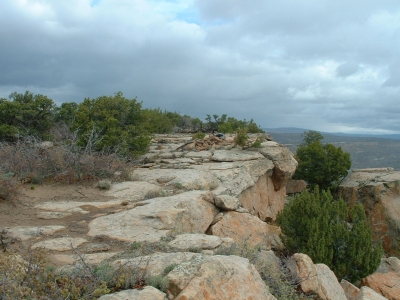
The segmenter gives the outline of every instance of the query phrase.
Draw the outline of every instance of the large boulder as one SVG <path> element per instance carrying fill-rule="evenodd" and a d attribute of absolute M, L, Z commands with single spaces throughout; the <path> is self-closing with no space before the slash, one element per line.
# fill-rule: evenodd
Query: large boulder
<path fill-rule="evenodd" d="M 262 144 L 262 148 L 258 151 L 267 158 L 273 161 L 274 165 L 274 169 L 272 177 L 273 185 L 274 183 L 275 190 L 279 190 L 283 188 L 287 181 L 291 178 L 295 171 L 297 167 L 298 163 L 295 159 L 293 153 L 289 149 L 284 146 L 272 141 L 267 141 Z"/>
<path fill-rule="evenodd" d="M 209 228 L 208 233 L 214 235 L 221 237 L 229 237 L 238 242 L 246 241 L 248 243 L 253 246 L 262 245 L 268 248 L 281 248 L 282 246 L 279 236 L 281 232 L 279 227 L 265 223 L 258 218 L 248 213 L 240 213 L 232 211 L 223 214 L 223 218 Z"/>
<path fill-rule="evenodd" d="M 400 299 L 400 260 L 395 257 L 390 257 L 381 259 L 381 263 L 378 269 L 375 273 L 368 276 L 361 281 L 361 286 L 366 286 L 370 288 L 376 292 L 391 300 Z"/>
<path fill-rule="evenodd" d="M 315 294 L 319 299 L 328 300 L 348 300 L 343 290 L 334 273 L 324 264 L 314 264 L 309 256 L 300 253 L 296 253 L 290 258 L 288 266 L 292 273 L 297 279 L 300 284 L 300 288 L 305 293 Z"/>
<path fill-rule="evenodd" d="M 99 217 L 90 222 L 88 236 L 94 236 L 105 235 L 111 238 L 123 241 L 141 241 L 156 242 L 167 235 L 170 231 L 179 232 L 204 233 L 209 227 L 218 211 L 208 198 L 213 197 L 210 191 L 192 191 L 168 197 L 156 198 L 140 202 L 136 208 L 117 213 Z"/>
<path fill-rule="evenodd" d="M 233 300 L 252 299 L 275 300 L 276 298 L 271 294 L 253 265 L 249 263 L 248 259 L 236 256 L 207 256 L 198 254 L 189 261 L 181 264 L 174 268 L 167 276 L 170 282 L 168 290 L 170 299 L 183 300 L 209 300 L 213 299 L 216 300 L 229 299 Z"/>
<path fill-rule="evenodd" d="M 350 205 L 357 203 L 363 204 L 372 226 L 374 241 L 382 240 L 385 251 L 389 253 L 394 253 L 400 251 L 400 241 L 398 238 L 398 232 L 400 229 L 400 172 L 396 172 L 389 168 L 383 168 L 379 169 L 373 169 L 353 170 L 342 182 L 339 187 L 339 195 Z"/>

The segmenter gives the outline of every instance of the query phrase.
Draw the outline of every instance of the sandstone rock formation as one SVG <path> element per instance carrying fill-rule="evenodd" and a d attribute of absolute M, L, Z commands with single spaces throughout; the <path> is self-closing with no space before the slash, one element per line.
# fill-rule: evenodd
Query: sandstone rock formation
<path fill-rule="evenodd" d="M 112 294 L 100 296 L 99 300 L 167 300 L 166 295 L 166 294 L 160 291 L 155 288 L 150 286 L 147 286 L 142 289 L 125 290 Z"/>
<path fill-rule="evenodd" d="M 216 299 L 263 299 L 268 300 L 276 299 L 269 291 L 254 266 L 250 264 L 248 260 L 244 258 L 236 256 L 206 256 L 198 254 L 189 261 L 181 264 L 174 268 L 167 276 L 170 281 L 169 290 L 170 298 L 178 300 L 191 299 L 189 300 Z"/>
<path fill-rule="evenodd" d="M 366 286 L 370 288 L 376 292 L 391 300 L 400 299 L 400 260 L 395 257 L 381 259 L 381 263 L 378 269 L 375 273 L 368 276 L 361 281 L 361 285 Z"/>
<path fill-rule="evenodd" d="M 17 226 L 4 231 L 0 242 L 15 239 L 25 240 L 35 243 L 33 248 L 43 247 L 51 251 L 50 260 L 60 265 L 71 265 L 63 270 L 72 270 L 80 266 L 83 259 L 89 267 L 105 260 L 114 267 L 132 267 L 144 277 L 152 275 L 165 276 L 165 269 L 174 268 L 167 276 L 170 281 L 168 295 L 149 287 L 138 290 L 129 290 L 101 297 L 103 299 L 177 299 L 275 299 L 253 265 L 245 257 L 214 255 L 224 251 L 228 254 L 233 243 L 245 241 L 252 246 L 260 246 L 264 249 L 256 259 L 273 262 L 279 272 L 279 264 L 273 252 L 267 250 L 281 248 L 280 229 L 269 223 L 275 220 L 278 213 L 284 207 L 287 182 L 294 172 L 297 164 L 292 154 L 285 147 L 270 141 L 262 143 L 260 148 L 242 150 L 234 145 L 233 138 L 227 136 L 225 140 L 210 138 L 202 142 L 190 141 L 190 137 L 179 135 L 159 135 L 154 137 L 150 151 L 141 158 L 141 163 L 132 173 L 132 181 L 116 183 L 97 201 L 87 201 L 86 197 L 36 204 L 37 218 L 49 225 L 36 228 Z M 313 266 L 320 277 L 317 289 L 321 294 L 329 294 L 331 274 L 324 266 Z M 75 228 L 56 227 L 56 224 L 68 224 L 69 219 L 76 219 Z M 133 257 L 132 245 L 138 248 Z M 50 239 L 46 234 L 58 233 Z M 252 142 L 261 135 L 253 135 Z"/>
<path fill-rule="evenodd" d="M 339 195 L 350 205 L 357 203 L 361 203 L 364 207 L 372 225 L 374 240 L 382 240 L 385 251 L 389 253 L 394 253 L 400 251 L 400 241 L 398 238 L 398 232 L 400 228 L 400 173 L 389 168 L 383 168 L 379 169 L 373 169 L 353 170 L 342 182 L 339 187 Z"/>
<path fill-rule="evenodd" d="M 296 275 L 300 284 L 301 290 L 305 293 L 315 294 L 319 299 L 334 300 L 348 300 L 343 290 L 334 273 L 324 264 L 314 264 L 309 256 L 305 254 L 298 253 L 293 255 L 289 263 L 289 268 L 291 269 L 292 273 Z"/>

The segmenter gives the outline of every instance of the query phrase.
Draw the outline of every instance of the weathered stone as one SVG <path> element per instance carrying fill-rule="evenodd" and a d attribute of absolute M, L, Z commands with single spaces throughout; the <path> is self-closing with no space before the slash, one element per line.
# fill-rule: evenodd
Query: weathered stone
<path fill-rule="evenodd" d="M 205 163 L 201 165 L 194 166 L 194 168 L 213 174 L 221 183 L 219 187 L 213 191 L 216 195 L 220 194 L 238 197 L 243 191 L 252 186 L 254 186 L 261 176 L 267 174 L 270 176 L 272 175 L 273 165 L 272 161 L 267 159 L 260 159 L 258 160 L 240 162 L 210 163 Z"/>
<path fill-rule="evenodd" d="M 254 266 L 250 264 L 248 260 L 244 258 L 236 256 L 208 256 L 197 254 L 193 259 L 174 268 L 167 276 L 170 281 L 169 289 L 170 297 L 177 300 L 230 299 L 256 299 L 271 300 L 276 298 L 270 294 L 268 288 L 264 283 Z"/>
<path fill-rule="evenodd" d="M 183 188 L 187 190 L 211 190 L 217 187 L 220 183 L 218 179 L 213 175 L 207 172 L 198 170 L 188 169 L 179 170 L 177 169 L 163 169 L 157 170 L 141 169 L 137 169 L 134 173 L 135 179 L 155 184 L 158 184 L 157 179 L 162 178 L 176 176 L 173 180 L 169 181 L 167 185 L 170 186 L 174 186 L 178 185 Z"/>
<path fill-rule="evenodd" d="M 151 286 L 145 286 L 145 287 L 141 289 L 137 289 L 125 290 L 115 293 L 101 296 L 98 300 L 166 300 L 166 294 L 155 288 Z"/>
<path fill-rule="evenodd" d="M 274 164 L 274 171 L 272 177 L 272 181 L 274 185 L 275 190 L 277 191 L 285 187 L 287 181 L 291 178 L 294 173 L 296 169 L 298 164 L 294 157 L 293 153 L 285 147 L 274 142 L 268 141 L 262 144 L 262 148 L 258 151 L 267 158 L 272 160 Z"/>
<path fill-rule="evenodd" d="M 37 215 L 38 219 L 43 219 L 47 220 L 54 219 L 59 219 L 72 215 L 72 213 L 64 212 L 39 212 Z"/>
<path fill-rule="evenodd" d="M 210 159 L 212 155 L 213 154 L 209 151 L 197 151 L 199 152 L 192 151 L 194 152 L 189 152 L 185 154 L 185 157 L 190 158 Z"/>
<path fill-rule="evenodd" d="M 238 198 L 243 207 L 249 210 L 250 213 L 258 217 L 264 221 L 273 221 L 276 219 L 277 215 L 284 207 L 285 203 L 285 199 L 286 193 L 285 188 L 280 189 L 282 190 L 275 191 L 271 177 L 266 174 L 259 178 L 255 185 L 250 187 L 241 193 Z"/>
<path fill-rule="evenodd" d="M 157 253 L 150 255 L 146 256 L 142 256 L 128 259 L 122 259 L 116 260 L 111 264 L 116 267 L 132 267 L 136 271 L 140 273 L 144 273 L 149 276 L 158 275 L 164 275 L 164 270 L 168 267 L 172 265 L 177 265 L 190 260 L 198 253 L 188 252 L 173 252 L 171 253 Z"/>
<path fill-rule="evenodd" d="M 354 300 L 386 300 L 388 299 L 373 290 L 369 288 L 364 286 L 365 287 L 362 287 Z M 351 300 L 350 298 L 349 300 Z"/>
<path fill-rule="evenodd" d="M 93 244 L 87 245 L 84 249 L 85 252 L 90 252 L 88 253 L 97 252 L 102 252 L 110 250 L 110 246 L 107 244 L 101 243 L 103 244 Z"/>
<path fill-rule="evenodd" d="M 15 226 L 17 227 L 12 227 L 4 228 L 2 234 L 2 239 L 5 240 L 5 239 L 10 240 L 19 240 L 24 241 L 29 239 L 34 238 L 40 237 L 44 235 L 51 235 L 56 232 L 57 232 L 62 230 L 66 228 L 63 226 L 44 226 L 40 227 L 28 226 Z"/>
<path fill-rule="evenodd" d="M 210 227 L 209 232 L 211 234 L 222 237 L 229 237 L 238 242 L 246 241 L 248 243 L 253 246 L 260 245 L 260 244 L 268 248 L 281 248 L 282 244 L 279 237 L 280 233 L 280 228 L 276 226 L 270 225 L 262 221 L 258 218 L 252 215 L 243 213 L 239 213 L 232 211 L 225 213 L 224 214 L 223 218 L 218 222 Z"/>
<path fill-rule="evenodd" d="M 211 159 L 212 161 L 225 162 L 243 161 L 254 160 L 259 159 L 264 157 L 259 153 L 254 151 L 244 151 L 222 150 L 216 150 L 212 156 Z"/>
<path fill-rule="evenodd" d="M 166 300 L 166 294 L 155 288 L 151 286 L 145 286 L 145 287 L 141 289 L 137 289 L 125 290 L 115 293 L 101 296 L 98 300 Z"/>
<path fill-rule="evenodd" d="M 223 238 L 216 236 L 209 235 L 203 234 L 182 234 L 176 236 L 174 240 L 168 244 L 173 248 L 185 251 L 190 251 L 190 249 L 196 249 L 209 250 L 214 249 L 222 245 L 227 246 L 233 243 L 233 239 L 229 238 Z"/>
<path fill-rule="evenodd" d="M 131 181 L 127 182 L 122 182 L 113 184 L 110 190 L 106 192 L 106 195 L 114 197 L 121 201 L 135 202 L 144 199 L 147 194 L 152 193 L 157 193 L 161 191 L 161 188 L 157 185 L 146 182 L 136 181 Z"/>
<path fill-rule="evenodd" d="M 207 229 L 213 220 L 215 215 L 219 212 L 212 204 L 206 201 L 206 199 L 212 197 L 211 193 L 206 191 L 192 191 L 173 196 L 160 198 L 155 198 L 140 202 L 140 206 L 138 206 L 133 209 L 114 214 L 103 216 L 95 219 L 89 223 L 89 236 L 105 235 L 111 238 L 123 241 L 140 241 L 157 242 L 169 232 L 172 230 L 179 232 L 204 233 Z"/>
<path fill-rule="evenodd" d="M 355 300 L 359 293 L 360 289 L 349 282 L 343 279 L 342 279 L 340 283 L 348 300 Z"/>
<path fill-rule="evenodd" d="M 398 232 L 400 229 L 400 172 L 390 170 L 386 169 L 371 169 L 354 171 L 343 180 L 339 187 L 339 194 L 350 206 L 360 202 L 364 207 L 372 225 L 373 237 L 375 241 L 382 241 L 386 253 L 395 253 L 400 251 L 400 241 L 398 238 Z"/>
<path fill-rule="evenodd" d="M 59 252 L 71 250 L 81 245 L 82 244 L 87 242 L 88 241 L 82 238 L 81 238 L 61 237 L 63 238 L 59 238 L 51 239 L 47 240 L 36 243 L 30 248 L 34 249 L 39 248 L 44 248 L 50 250 L 59 251 Z"/>
<path fill-rule="evenodd" d="M 387 258 L 382 258 L 381 261 L 380 265 L 376 271 L 374 272 L 377 273 L 381 273 L 394 272 L 400 275 L 400 260 L 396 257 L 391 257 Z"/>
<path fill-rule="evenodd" d="M 314 264 L 309 256 L 300 253 L 296 253 L 290 258 L 288 266 L 291 271 L 297 278 L 300 283 L 300 286 L 303 292 L 317 295 L 319 299 L 334 300 L 347 300 L 346 296 L 334 273 L 329 268 L 329 267 L 323 264 Z"/>
<path fill-rule="evenodd" d="M 227 195 L 218 195 L 214 197 L 214 204 L 219 208 L 226 211 L 235 210 L 239 208 L 240 204 L 240 203 L 238 198 Z"/>
<path fill-rule="evenodd" d="M 361 286 L 367 286 L 385 297 L 390 300 L 396 300 L 400 299 L 400 276 L 396 273 L 391 271 L 386 273 L 375 273 L 361 280 Z"/>
<path fill-rule="evenodd" d="M 77 262 L 81 262 L 81 259 L 83 259 L 87 265 L 96 265 L 100 263 L 105 260 L 109 259 L 118 254 L 120 253 L 118 252 L 110 252 L 108 253 L 97 253 L 77 255 L 75 254 L 67 255 L 69 254 L 59 254 L 51 255 L 52 259 L 58 263 L 58 264 L 71 265 Z"/>

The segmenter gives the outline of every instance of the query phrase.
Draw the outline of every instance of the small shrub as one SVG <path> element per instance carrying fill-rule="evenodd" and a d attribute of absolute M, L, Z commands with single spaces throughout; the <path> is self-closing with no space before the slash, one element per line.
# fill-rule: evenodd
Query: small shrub
<path fill-rule="evenodd" d="M 130 246 L 131 249 L 134 250 L 138 249 L 142 247 L 142 243 L 140 242 L 135 242 L 137 241 L 133 242 L 132 242 Z"/>
<path fill-rule="evenodd" d="M 0 200 L 11 201 L 15 199 L 20 185 L 16 179 L 14 178 L 0 178 Z"/>
<path fill-rule="evenodd" d="M 166 267 L 163 271 L 164 276 L 165 276 L 171 272 L 178 264 L 174 263 L 175 264 L 172 264 Z"/>
<path fill-rule="evenodd" d="M 102 179 L 104 180 L 100 180 L 96 185 L 96 187 L 102 190 L 109 190 L 111 187 L 112 183 L 111 181 L 107 179 Z"/>
<path fill-rule="evenodd" d="M 167 279 L 166 277 L 159 275 L 153 275 L 155 276 L 150 276 L 145 279 L 146 284 L 153 287 L 158 289 L 164 292 L 167 290 L 169 283 L 168 277 Z"/>
<path fill-rule="evenodd" d="M 178 189 L 183 189 L 183 185 L 182 184 L 177 182 L 178 183 L 174 183 L 174 187 Z"/>
<path fill-rule="evenodd" d="M 245 146 L 248 140 L 247 131 L 247 129 L 243 128 L 242 129 L 238 129 L 237 134 L 235 138 L 235 144 L 242 147 Z"/>
<path fill-rule="evenodd" d="M 260 148 L 262 143 L 261 139 L 259 138 L 257 138 L 255 142 L 251 145 L 251 147 L 256 148 Z"/>
<path fill-rule="evenodd" d="M 200 132 L 197 132 L 193 134 L 192 133 L 192 138 L 193 140 L 198 139 L 204 139 L 206 135 L 204 132 L 198 131 Z"/>

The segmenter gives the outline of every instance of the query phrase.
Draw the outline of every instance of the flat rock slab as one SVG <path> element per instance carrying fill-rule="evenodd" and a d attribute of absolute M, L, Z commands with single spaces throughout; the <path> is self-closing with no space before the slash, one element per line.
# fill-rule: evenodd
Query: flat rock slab
<path fill-rule="evenodd" d="M 200 170 L 188 169 L 157 169 L 153 170 L 147 169 L 136 169 L 132 176 L 137 180 L 144 181 L 154 184 L 159 184 L 159 179 L 166 178 L 175 176 L 175 178 L 165 184 L 169 186 L 178 186 L 184 189 L 189 190 L 211 190 L 217 187 L 220 183 L 216 177 L 208 172 Z"/>
<path fill-rule="evenodd" d="M 224 194 L 237 197 L 245 190 L 255 185 L 259 178 L 264 175 L 268 176 L 272 176 L 274 165 L 272 161 L 264 157 L 260 159 L 248 161 L 225 163 L 203 163 L 203 165 L 194 166 L 196 169 L 211 173 L 215 177 L 221 182 L 219 187 L 212 191 L 216 194 Z"/>
<path fill-rule="evenodd" d="M 156 193 L 162 189 L 157 185 L 146 182 L 140 181 L 130 181 L 128 182 L 124 182 L 113 184 L 110 190 L 106 192 L 106 196 L 112 196 L 120 200 L 124 200 L 130 202 L 135 202 L 141 200 L 143 200 L 146 195 L 151 192 Z"/>
<path fill-rule="evenodd" d="M 142 256 L 129 259 L 122 259 L 116 260 L 111 264 L 116 267 L 121 267 L 121 266 L 134 268 L 136 271 L 145 273 L 150 276 L 157 275 L 163 275 L 165 268 L 166 268 L 172 265 L 177 265 L 190 260 L 198 253 L 188 252 L 172 252 L 170 253 L 157 253 L 150 255 L 146 256 Z"/>
<path fill-rule="evenodd" d="M 193 158 L 210 159 L 212 155 L 212 153 L 210 151 L 193 151 L 185 154 L 185 157 L 189 158 Z"/>
<path fill-rule="evenodd" d="M 166 294 L 155 288 L 151 286 L 145 286 L 144 288 L 140 289 L 136 289 L 126 290 L 111 294 L 101 296 L 98 300 L 166 300 Z"/>
<path fill-rule="evenodd" d="M 276 300 L 276 298 L 272 295 L 255 268 L 246 258 L 235 256 L 210 256 L 198 254 L 189 261 L 182 263 L 174 268 L 167 276 L 170 282 L 168 290 L 171 295 L 176 299 L 194 299 L 198 300 L 215 299 L 251 299 Z"/>
<path fill-rule="evenodd" d="M 113 201 L 99 202 L 86 202 L 70 201 L 60 202 L 52 201 L 43 203 L 35 206 L 35 208 L 50 211 L 59 212 L 80 213 L 85 214 L 89 213 L 89 211 L 82 209 L 81 206 L 92 206 L 101 209 L 121 205 L 121 200 L 111 200 Z"/>
<path fill-rule="evenodd" d="M 39 212 L 37 215 L 38 219 L 43 219 L 47 220 L 54 219 L 59 219 L 70 216 L 73 213 L 63 212 L 57 212 L 49 211 L 51 212 L 44 211 L 46 212 Z"/>
<path fill-rule="evenodd" d="M 262 158 L 264 158 L 264 156 L 258 152 L 254 151 L 244 151 L 222 150 L 216 150 L 211 158 L 212 161 L 222 162 L 226 162 L 243 161 L 254 160 Z"/>
<path fill-rule="evenodd" d="M 92 265 L 96 265 L 107 259 L 111 258 L 116 255 L 120 253 L 121 252 L 111 252 L 109 253 L 102 253 L 82 254 L 80 258 L 78 255 L 74 254 L 70 255 L 66 254 L 59 254 L 51 255 L 52 258 L 58 263 L 64 265 L 71 265 L 77 262 L 80 262 L 82 257 L 86 264 Z"/>
<path fill-rule="evenodd" d="M 92 236 L 105 235 L 113 239 L 124 241 L 132 242 L 136 241 L 141 242 L 145 241 L 152 242 L 156 242 L 167 235 L 171 230 L 181 232 L 204 233 L 212 222 L 215 215 L 219 212 L 215 206 L 208 202 L 213 197 L 210 191 L 192 191 L 168 197 L 156 198 L 140 202 L 138 206 L 133 209 L 117 213 L 99 217 L 90 222 L 88 235 Z"/>
<path fill-rule="evenodd" d="M 232 238 L 223 238 L 216 236 L 209 235 L 203 234 L 182 234 L 176 236 L 174 240 L 168 244 L 173 248 L 188 251 L 191 249 L 212 250 L 222 245 L 228 246 L 234 242 Z"/>
<path fill-rule="evenodd" d="M 40 248 L 44 248 L 49 250 L 60 251 L 60 252 L 65 251 L 71 250 L 81 245 L 82 244 L 87 242 L 87 240 L 80 238 L 62 237 L 64 238 L 59 238 L 42 241 L 34 244 L 31 248 L 33 249 Z"/>
<path fill-rule="evenodd" d="M 50 235 L 54 233 L 62 230 L 66 228 L 63 226 L 44 226 L 40 227 L 26 226 L 15 226 L 17 227 L 12 227 L 3 229 L 3 239 L 17 239 L 23 241 L 28 240 L 32 238 L 35 238 L 40 237 L 44 235 Z"/>

